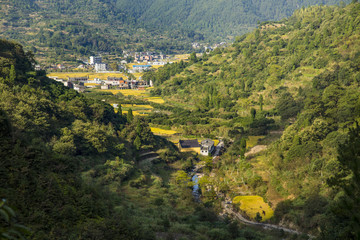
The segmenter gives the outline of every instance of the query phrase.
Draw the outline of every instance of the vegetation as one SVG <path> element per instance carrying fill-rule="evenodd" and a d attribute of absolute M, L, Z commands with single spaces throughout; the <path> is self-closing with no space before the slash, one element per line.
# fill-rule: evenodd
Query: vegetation
<path fill-rule="evenodd" d="M 43 72 L 37 72 L 32 69 L 32 56 L 25 53 L 19 44 L 0 40 L 0 175 L 0 190 L 2 201 L 0 205 L 0 234 L 2 239 L 72 239 L 171 239 L 178 236 L 184 239 L 235 239 L 241 237 L 250 237 L 254 239 L 276 239 L 271 236 L 267 237 L 250 229 L 242 229 L 228 219 L 224 221 L 219 219 L 212 209 L 194 202 L 189 185 L 182 183 L 189 182 L 189 177 L 181 168 L 187 169 L 186 161 L 194 161 L 194 156 L 188 153 L 180 154 L 173 145 L 164 139 L 153 135 L 145 119 L 117 114 L 111 106 L 100 100 L 86 97 L 46 77 Z M 155 159 L 148 156 L 155 153 L 160 155 Z"/>
<path fill-rule="evenodd" d="M 136 51 L 153 50 L 169 53 L 184 51 L 190 52 L 192 42 L 198 42 L 223 41 L 228 36 L 233 36 L 228 39 L 232 41 L 234 36 L 247 32 L 255 27 L 258 21 L 277 20 L 290 16 L 294 10 L 306 5 L 323 4 L 335 4 L 341 2 L 337 0 L 313 0 L 304 2 L 299 0 L 285 1 L 251 1 L 247 0 L 240 3 L 235 3 L 229 0 L 219 2 L 214 0 L 190 1 L 161 1 L 157 0 L 145 1 L 114 0 L 94 1 L 90 0 L 70 1 L 62 1 L 44 0 L 40 1 L 28 0 L 5 0 L 0 2 L 0 11 L 2 18 L 0 26 L 1 37 L 18 41 L 23 44 L 37 56 L 40 61 L 47 59 L 46 64 L 66 61 L 71 62 L 77 62 L 79 56 L 88 56 L 99 52 L 117 54 L 121 54 L 123 49 Z"/>
<path fill-rule="evenodd" d="M 233 199 L 233 204 L 238 205 L 239 205 L 240 210 L 245 211 L 246 215 L 255 220 L 259 219 L 259 221 L 264 221 L 270 219 L 273 215 L 273 211 L 268 204 L 265 203 L 262 197 L 258 196 L 238 196 Z"/>
<path fill-rule="evenodd" d="M 356 214 L 346 213 L 345 206 L 350 206 L 356 198 L 356 186 L 350 180 L 357 170 L 349 170 L 349 165 L 345 164 L 348 170 L 344 171 L 344 153 L 338 151 L 349 139 L 349 130 L 359 118 L 359 64 L 360 4 L 355 2 L 347 6 L 320 6 L 297 10 L 292 17 L 278 22 L 264 22 L 253 32 L 238 38 L 232 46 L 223 50 L 217 49 L 209 54 L 205 54 L 186 66 L 174 65 L 163 69 L 164 73 L 159 75 L 148 73 L 143 76 L 152 78 L 155 84 L 151 94 L 165 98 L 167 104 L 157 107 L 163 111 L 148 116 L 149 122 L 160 125 L 177 127 L 190 135 L 201 136 L 226 136 L 225 144 L 228 148 L 219 161 L 214 161 L 205 176 L 203 185 L 207 191 L 202 200 L 215 204 L 217 194 L 209 194 L 216 189 L 232 197 L 240 195 L 260 195 L 275 208 L 273 222 L 295 226 L 300 230 L 319 236 L 324 239 L 355 238 L 357 233 L 351 230 L 358 222 Z M 245 142 L 249 137 L 264 135 L 257 143 L 268 145 L 267 149 L 246 157 L 244 153 L 249 149 Z M 347 179 L 345 185 L 338 183 L 339 179 Z M 340 224 L 342 216 L 346 224 Z M 336 177 L 334 173 L 344 174 Z"/>

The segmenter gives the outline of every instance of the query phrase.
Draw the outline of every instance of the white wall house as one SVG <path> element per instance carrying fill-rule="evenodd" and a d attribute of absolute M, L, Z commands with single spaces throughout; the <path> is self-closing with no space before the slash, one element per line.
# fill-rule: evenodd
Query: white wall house
<path fill-rule="evenodd" d="M 90 56 L 90 65 L 94 65 L 97 64 L 102 63 L 102 57 L 98 56 Z"/>
<path fill-rule="evenodd" d="M 105 63 L 96 63 L 95 66 L 95 71 L 98 72 L 103 71 L 107 71 L 107 64 Z"/>

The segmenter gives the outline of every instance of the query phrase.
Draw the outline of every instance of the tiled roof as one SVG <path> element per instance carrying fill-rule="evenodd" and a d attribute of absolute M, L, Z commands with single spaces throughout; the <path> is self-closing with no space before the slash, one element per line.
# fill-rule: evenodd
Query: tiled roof
<path fill-rule="evenodd" d="M 193 140 L 179 140 L 179 145 L 180 143 L 181 148 L 193 148 L 200 147 L 200 144 L 199 144 L 197 139 Z"/>

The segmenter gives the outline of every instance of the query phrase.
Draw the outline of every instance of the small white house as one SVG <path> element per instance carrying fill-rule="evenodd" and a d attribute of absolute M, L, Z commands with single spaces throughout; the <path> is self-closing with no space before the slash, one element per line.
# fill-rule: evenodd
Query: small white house
<path fill-rule="evenodd" d="M 200 153 L 201 155 L 208 156 L 213 152 L 214 148 L 214 141 L 213 141 L 210 139 L 206 139 L 201 142 Z"/>

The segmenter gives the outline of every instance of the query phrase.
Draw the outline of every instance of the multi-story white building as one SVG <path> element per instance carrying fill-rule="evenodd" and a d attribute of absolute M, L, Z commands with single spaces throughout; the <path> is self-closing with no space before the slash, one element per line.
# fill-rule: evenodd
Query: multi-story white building
<path fill-rule="evenodd" d="M 102 57 L 98 56 L 90 56 L 90 65 L 93 65 L 102 63 Z"/>
<path fill-rule="evenodd" d="M 95 71 L 98 72 L 103 71 L 107 71 L 107 64 L 105 63 L 96 63 L 95 66 Z"/>

